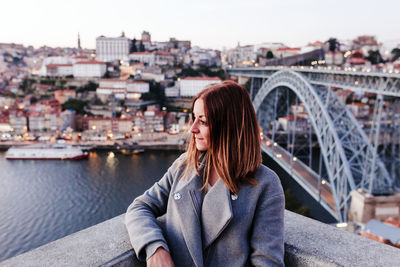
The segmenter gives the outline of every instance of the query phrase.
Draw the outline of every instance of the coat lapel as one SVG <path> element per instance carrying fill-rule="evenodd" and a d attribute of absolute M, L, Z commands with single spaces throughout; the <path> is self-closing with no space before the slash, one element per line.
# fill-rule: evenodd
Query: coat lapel
<path fill-rule="evenodd" d="M 205 196 L 203 202 L 202 208 L 202 212 L 203 240 L 203 248 L 206 249 L 219 236 L 229 223 L 232 218 L 232 210 L 230 198 L 231 198 L 230 192 L 229 190 L 220 178 L 210 189 Z"/>
<path fill-rule="evenodd" d="M 201 179 L 198 175 L 194 175 L 188 182 L 181 180 L 179 184 L 172 194 L 174 198 L 178 211 L 181 228 L 187 247 L 196 266 L 203 266 L 203 259 L 201 227 L 200 223 L 201 213 L 202 194 L 200 190 L 202 185 Z"/>

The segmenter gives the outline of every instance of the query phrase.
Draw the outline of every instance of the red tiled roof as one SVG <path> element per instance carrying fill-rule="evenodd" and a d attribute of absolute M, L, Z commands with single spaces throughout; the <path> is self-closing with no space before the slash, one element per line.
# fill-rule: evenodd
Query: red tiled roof
<path fill-rule="evenodd" d="M 281 47 L 283 48 L 278 48 L 278 51 L 299 51 L 302 49 L 300 48 L 295 48 L 285 47 Z"/>
<path fill-rule="evenodd" d="M 170 52 L 158 51 L 154 52 L 159 55 L 169 56 L 172 55 Z"/>
<path fill-rule="evenodd" d="M 76 91 L 72 90 L 68 90 L 64 89 L 66 90 L 56 90 L 53 92 L 58 93 L 73 93 Z"/>
<path fill-rule="evenodd" d="M 186 77 L 182 80 L 211 80 L 220 81 L 222 80 L 218 77 Z"/>
<path fill-rule="evenodd" d="M 43 117 L 44 114 L 41 112 L 32 112 L 27 116 L 32 117 Z"/>
<path fill-rule="evenodd" d="M 281 119 L 285 119 L 289 121 L 294 121 L 295 119 L 298 120 L 305 120 L 304 118 L 299 116 L 289 115 L 290 116 L 282 117 L 281 118 Z"/>
<path fill-rule="evenodd" d="M 356 102 L 352 103 L 347 105 L 352 106 L 357 106 L 362 107 L 369 106 L 367 104 Z"/>
<path fill-rule="evenodd" d="M 131 55 L 149 55 L 153 53 L 146 51 L 144 52 L 133 52 L 129 54 Z"/>
<path fill-rule="evenodd" d="M 141 81 L 128 81 L 129 84 L 149 84 L 147 82 Z"/>
<path fill-rule="evenodd" d="M 320 46 L 324 45 L 324 43 L 319 41 L 315 41 L 315 42 L 309 44 L 309 46 Z"/>
<path fill-rule="evenodd" d="M 349 63 L 354 64 L 365 64 L 366 62 L 366 60 L 362 58 L 354 57 L 353 57 L 349 59 Z"/>
<path fill-rule="evenodd" d="M 392 225 L 396 227 L 400 228 L 400 220 L 397 220 L 389 218 L 385 220 L 384 219 L 384 223 Z"/>
<path fill-rule="evenodd" d="M 72 57 L 75 59 L 88 59 L 88 57 L 86 56 L 80 55 L 82 56 L 78 56 Z"/>
<path fill-rule="evenodd" d="M 98 89 L 102 89 L 113 90 L 124 90 L 127 88 L 123 87 L 118 88 L 112 87 L 98 87 Z"/>
<path fill-rule="evenodd" d="M 50 85 L 40 84 L 38 86 L 37 84 L 37 89 L 43 89 L 47 90 L 48 89 L 52 89 L 53 86 Z"/>
<path fill-rule="evenodd" d="M 341 52 L 339 51 L 328 51 L 327 55 L 328 54 L 341 54 Z"/>
<path fill-rule="evenodd" d="M 80 61 L 75 64 L 79 64 L 82 65 L 87 64 L 102 64 L 106 65 L 105 64 L 104 62 L 101 62 L 93 60 L 94 61 Z"/>
<path fill-rule="evenodd" d="M 116 121 L 130 121 L 133 119 L 129 118 L 113 118 L 105 117 L 101 118 L 97 117 L 86 117 L 85 119 L 88 121 Z"/>
<path fill-rule="evenodd" d="M 72 67 L 72 64 L 50 64 L 46 65 L 47 68 L 51 68 L 64 67 Z"/>
<path fill-rule="evenodd" d="M 123 82 L 125 81 L 117 78 L 113 79 L 101 79 L 100 82 L 102 81 L 106 81 L 119 82 Z"/>

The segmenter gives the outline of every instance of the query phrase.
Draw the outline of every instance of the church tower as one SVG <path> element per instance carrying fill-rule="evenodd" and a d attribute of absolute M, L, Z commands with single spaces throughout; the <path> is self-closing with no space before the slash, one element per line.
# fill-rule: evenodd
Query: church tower
<path fill-rule="evenodd" d="M 78 44 L 78 53 L 82 52 L 81 51 L 81 46 L 80 35 L 78 32 L 78 42 L 77 40 Z"/>

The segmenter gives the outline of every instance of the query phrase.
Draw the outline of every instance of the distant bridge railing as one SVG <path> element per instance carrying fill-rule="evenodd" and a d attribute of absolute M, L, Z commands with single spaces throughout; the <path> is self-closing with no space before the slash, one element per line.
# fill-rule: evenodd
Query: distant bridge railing
<path fill-rule="evenodd" d="M 348 89 L 354 91 L 381 94 L 385 96 L 391 96 L 400 97 L 400 73 L 388 71 L 384 72 L 374 72 L 369 69 L 359 70 L 352 68 L 348 68 L 344 70 L 337 68 L 308 67 L 304 66 L 288 67 L 281 66 L 283 67 L 274 67 L 252 68 L 247 67 L 237 68 L 228 68 L 227 71 L 230 75 L 253 78 L 268 78 L 276 72 L 286 69 L 292 70 L 302 74 L 311 84 L 314 84 Z"/>
<path fill-rule="evenodd" d="M 400 254 L 397 248 L 386 245 L 337 229 L 333 227 L 285 210 L 285 260 L 286 266 L 397 266 L 400 261 Z M 128 235 L 123 222 L 123 214 L 114 218 L 50 243 L 26 253 L 7 260 L 0 263 L 2 267 L 17 266 L 134 266 L 146 266 L 137 260 L 130 245 Z"/>

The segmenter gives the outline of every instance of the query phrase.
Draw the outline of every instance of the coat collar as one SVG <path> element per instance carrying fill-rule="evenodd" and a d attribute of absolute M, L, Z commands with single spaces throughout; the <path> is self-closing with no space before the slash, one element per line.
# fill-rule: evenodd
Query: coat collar
<path fill-rule="evenodd" d="M 182 233 L 189 251 L 196 266 L 203 266 L 203 251 L 214 242 L 230 222 L 232 217 L 232 209 L 230 199 L 230 191 L 220 178 L 210 189 L 204 197 L 201 191 L 202 180 L 198 175 L 194 173 L 189 181 L 180 180 L 177 187 L 172 194 L 180 193 L 181 198 L 175 201 L 178 208 L 178 212 L 181 224 Z"/>
<path fill-rule="evenodd" d="M 203 237 L 203 248 L 205 249 L 217 238 L 230 222 L 232 218 L 232 210 L 229 190 L 220 178 L 210 189 L 204 198 L 202 208 L 202 213 Z"/>
<path fill-rule="evenodd" d="M 181 226 L 181 230 L 189 252 L 196 266 L 203 266 L 203 260 L 201 228 L 200 221 L 201 211 L 200 207 L 202 200 L 202 194 L 200 190 L 202 185 L 201 178 L 196 174 L 188 181 L 180 180 L 176 189 L 172 193 L 172 197 L 179 193 L 180 199 L 174 199 L 176 204 Z"/>

